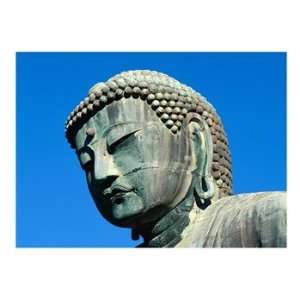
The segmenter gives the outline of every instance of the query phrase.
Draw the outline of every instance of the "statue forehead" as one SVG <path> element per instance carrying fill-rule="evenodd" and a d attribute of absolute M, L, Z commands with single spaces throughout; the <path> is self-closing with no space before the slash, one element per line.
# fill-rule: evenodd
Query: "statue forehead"
<path fill-rule="evenodd" d="M 88 128 L 95 128 L 95 132 L 96 136 L 100 137 L 104 136 L 107 131 L 111 128 L 117 126 L 126 126 L 126 124 L 143 124 L 151 122 L 152 123 L 160 123 L 160 121 L 158 118 L 146 103 L 141 101 L 137 99 L 124 98 L 120 100 L 112 103 L 96 113 L 93 117 L 89 118 L 78 131 L 76 134 L 75 139 L 76 148 L 79 149 L 84 146 L 84 143 L 87 135 L 86 132 Z M 164 126 L 160 124 L 162 128 Z"/>

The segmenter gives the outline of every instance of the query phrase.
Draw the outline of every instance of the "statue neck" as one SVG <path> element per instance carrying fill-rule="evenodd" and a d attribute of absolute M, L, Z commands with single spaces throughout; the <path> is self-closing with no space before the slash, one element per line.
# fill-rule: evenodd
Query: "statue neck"
<path fill-rule="evenodd" d="M 194 198 L 192 194 L 180 202 L 176 207 L 171 210 L 164 216 L 155 223 L 150 225 L 145 229 L 140 230 L 135 232 L 144 238 L 144 242 L 138 247 L 174 247 L 181 239 L 181 234 L 188 225 L 190 221 L 189 214 L 193 207 L 194 203 Z"/>
<path fill-rule="evenodd" d="M 137 229 L 133 231 L 133 236 L 137 237 L 140 235 L 144 238 L 144 242 L 137 247 L 174 247 L 181 241 L 183 232 L 190 223 L 190 217 L 192 210 L 197 210 L 194 212 L 199 213 L 204 210 L 210 205 L 215 202 L 219 200 L 219 193 L 217 187 L 216 189 L 213 198 L 206 200 L 200 199 L 196 192 L 194 188 L 191 188 L 188 193 L 184 200 L 179 203 L 176 207 L 172 209 L 165 215 L 160 219 L 152 224 L 148 224 L 147 227 Z M 192 187 L 194 186 L 192 183 Z"/>

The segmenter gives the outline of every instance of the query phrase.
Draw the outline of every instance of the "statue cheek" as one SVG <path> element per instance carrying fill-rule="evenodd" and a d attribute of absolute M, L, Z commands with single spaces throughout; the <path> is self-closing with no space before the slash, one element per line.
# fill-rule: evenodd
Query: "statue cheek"
<path fill-rule="evenodd" d="M 158 167 L 143 166 L 145 167 L 143 168 L 125 176 L 127 182 L 131 183 L 135 188 L 135 192 L 142 200 L 146 209 L 152 208 L 158 205 L 167 205 L 172 202 L 175 196 L 174 193 L 176 190 L 178 182 L 178 173 L 169 173 L 169 170 Z"/>
<path fill-rule="evenodd" d="M 136 137 L 137 144 L 136 142 L 138 157 L 140 163 L 155 166 L 159 166 L 161 158 L 161 153 L 162 149 L 161 146 L 162 141 L 162 137 L 159 126 L 156 124 L 152 124 L 152 125 L 145 127 L 142 132 L 138 133 Z"/>

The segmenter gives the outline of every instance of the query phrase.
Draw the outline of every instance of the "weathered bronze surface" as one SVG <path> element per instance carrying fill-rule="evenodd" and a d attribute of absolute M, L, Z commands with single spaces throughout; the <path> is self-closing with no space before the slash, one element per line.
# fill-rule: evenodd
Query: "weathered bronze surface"
<path fill-rule="evenodd" d="M 141 236 L 145 239 L 141 247 L 286 247 L 286 217 L 285 192 L 276 192 L 232 195 L 231 159 L 226 135 L 221 120 L 213 107 L 203 96 L 172 78 L 164 74 L 152 71 L 130 71 L 116 75 L 105 83 L 99 83 L 91 88 L 88 95 L 75 109 L 70 115 L 66 123 L 66 136 L 71 146 L 75 149 L 81 165 L 86 174 L 89 189 L 99 211 L 110 222 L 118 226 L 132 228 L 133 238 Z"/>

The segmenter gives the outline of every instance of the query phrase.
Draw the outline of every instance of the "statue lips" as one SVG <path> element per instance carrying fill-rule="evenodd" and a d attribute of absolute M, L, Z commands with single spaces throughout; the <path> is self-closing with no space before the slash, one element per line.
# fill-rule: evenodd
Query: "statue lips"
<path fill-rule="evenodd" d="M 104 197 L 108 200 L 111 201 L 112 204 L 120 204 L 122 203 L 124 199 L 124 195 L 132 191 L 134 189 L 128 186 L 128 187 L 118 184 L 116 184 L 111 187 L 106 189 L 103 193 Z"/>

